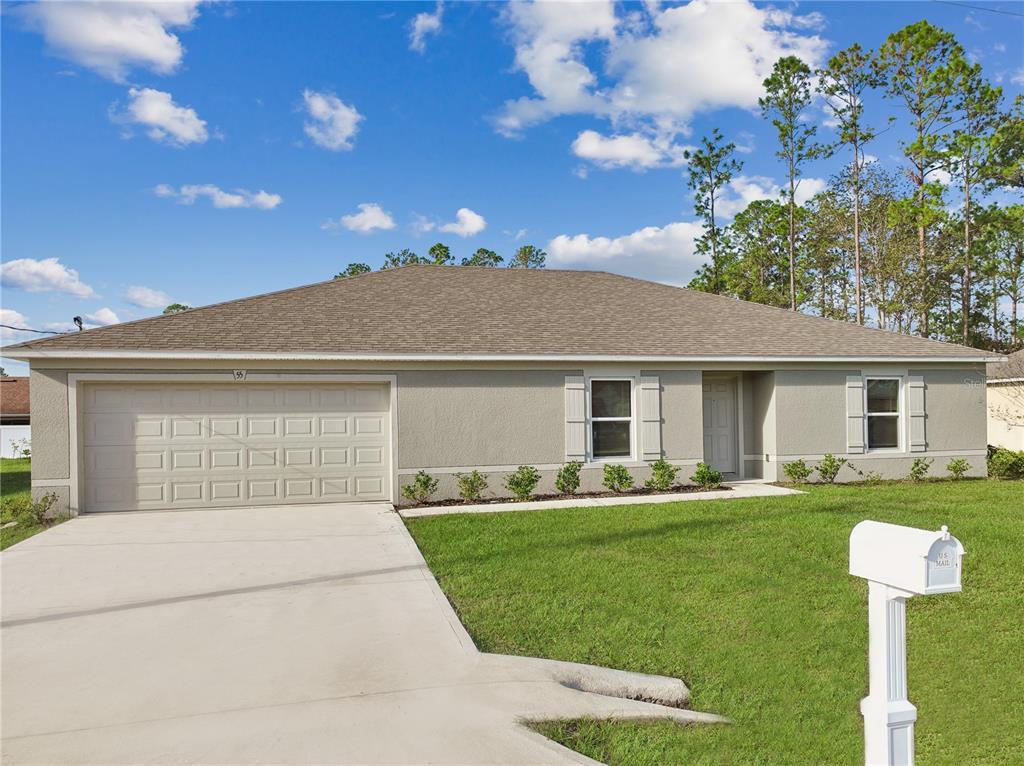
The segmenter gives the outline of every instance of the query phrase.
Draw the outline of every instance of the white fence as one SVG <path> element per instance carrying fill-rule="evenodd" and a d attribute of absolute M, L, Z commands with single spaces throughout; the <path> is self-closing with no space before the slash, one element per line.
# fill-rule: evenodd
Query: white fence
<path fill-rule="evenodd" d="M 0 458 L 7 458 L 20 457 L 20 454 L 16 454 L 16 448 L 13 442 L 20 442 L 31 439 L 31 427 L 28 425 L 4 425 L 0 427 Z"/>

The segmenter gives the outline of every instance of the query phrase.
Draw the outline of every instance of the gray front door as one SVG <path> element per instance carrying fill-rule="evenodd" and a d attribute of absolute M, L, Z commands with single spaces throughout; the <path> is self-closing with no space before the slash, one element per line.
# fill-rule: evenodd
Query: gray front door
<path fill-rule="evenodd" d="M 736 394 L 735 379 L 705 379 L 703 388 L 704 461 L 713 468 L 724 473 L 737 473 L 737 440 Z"/>

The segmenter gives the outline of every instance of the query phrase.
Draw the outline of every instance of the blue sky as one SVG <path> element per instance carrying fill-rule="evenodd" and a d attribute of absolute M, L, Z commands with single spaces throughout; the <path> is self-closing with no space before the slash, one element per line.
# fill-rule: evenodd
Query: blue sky
<path fill-rule="evenodd" d="M 4 323 L 63 329 L 76 314 L 97 325 L 153 315 L 169 300 L 199 305 L 326 279 L 354 260 L 379 266 L 385 252 L 408 247 L 423 254 L 435 240 L 447 243 L 459 259 L 484 246 L 507 256 L 524 242 L 546 248 L 551 267 L 598 268 L 684 285 L 698 264 L 691 242 L 699 234 L 685 182 L 682 150 L 716 125 L 742 148 L 743 177 L 730 192 L 731 207 L 773 192 L 782 177 L 770 128 L 755 110 L 760 81 L 778 56 L 794 52 L 815 65 L 854 41 L 874 49 L 889 32 L 924 18 L 951 31 L 1011 97 L 1024 88 L 1024 4 L 911 2 L 697 3 L 685 4 L 296 3 L 4 4 L 2 22 L 2 235 Z M 801 192 L 810 196 L 841 164 L 837 158 L 810 166 Z M 885 163 L 898 165 L 898 128 L 867 149 Z M 881 124 L 896 107 L 875 97 L 868 116 Z M 809 115 L 829 138 L 823 110 Z M 30 337 L 7 332 L 4 343 Z M 9 373 L 25 367 L 4 360 Z"/>

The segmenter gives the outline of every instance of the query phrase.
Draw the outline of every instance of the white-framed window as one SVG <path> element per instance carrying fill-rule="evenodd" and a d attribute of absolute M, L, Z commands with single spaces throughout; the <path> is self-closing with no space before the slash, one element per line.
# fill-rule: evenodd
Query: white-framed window
<path fill-rule="evenodd" d="M 634 380 L 630 378 L 591 378 L 589 388 L 589 439 L 591 460 L 598 461 L 624 459 L 631 460 L 634 455 Z"/>
<path fill-rule="evenodd" d="M 865 378 L 865 443 L 868 451 L 898 451 L 902 449 L 902 411 L 901 378 L 892 376 L 873 376 Z"/>

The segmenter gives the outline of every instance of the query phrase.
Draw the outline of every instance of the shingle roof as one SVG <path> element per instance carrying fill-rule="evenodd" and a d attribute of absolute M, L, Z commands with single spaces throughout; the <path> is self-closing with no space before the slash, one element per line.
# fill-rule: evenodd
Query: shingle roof
<path fill-rule="evenodd" d="M 29 377 L 0 377 L 0 413 L 7 415 L 25 415 L 30 413 L 29 394 Z"/>
<path fill-rule="evenodd" d="M 987 378 L 992 381 L 1014 379 L 1024 379 L 1024 349 L 1009 355 L 1006 362 L 991 363 L 987 364 Z"/>
<path fill-rule="evenodd" d="M 634 357 L 832 357 L 991 358 L 991 354 L 974 349 L 854 325 L 638 279 L 594 271 L 501 269 L 417 265 L 314 284 L 163 316 L 32 341 L 5 349 L 6 355 L 17 356 L 19 350 L 44 351 L 55 357 L 64 352 L 205 352 L 269 354 L 438 355 L 490 356 L 494 355 Z"/>

